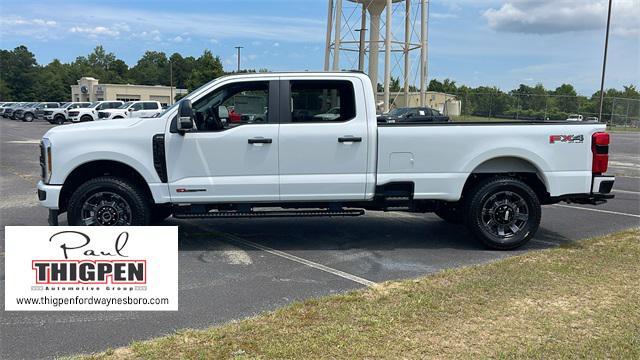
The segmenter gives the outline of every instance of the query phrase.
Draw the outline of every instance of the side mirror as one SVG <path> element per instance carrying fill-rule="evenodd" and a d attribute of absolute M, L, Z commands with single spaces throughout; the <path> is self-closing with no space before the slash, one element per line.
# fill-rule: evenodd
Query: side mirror
<path fill-rule="evenodd" d="M 181 101 L 178 107 L 177 130 L 183 133 L 190 130 L 194 128 L 194 116 L 191 101 L 187 99 Z"/>

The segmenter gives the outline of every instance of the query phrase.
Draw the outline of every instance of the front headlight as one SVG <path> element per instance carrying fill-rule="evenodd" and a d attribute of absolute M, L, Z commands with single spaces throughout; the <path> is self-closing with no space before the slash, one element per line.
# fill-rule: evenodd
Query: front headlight
<path fill-rule="evenodd" d="M 46 138 L 43 138 L 40 144 L 40 163 L 42 179 L 45 184 L 49 184 L 51 178 L 52 168 L 52 146 L 50 140 Z"/>

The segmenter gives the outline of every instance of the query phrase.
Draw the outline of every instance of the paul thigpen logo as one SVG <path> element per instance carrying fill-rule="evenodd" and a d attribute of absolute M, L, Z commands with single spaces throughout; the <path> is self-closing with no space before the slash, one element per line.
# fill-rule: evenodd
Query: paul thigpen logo
<path fill-rule="evenodd" d="M 115 239 L 113 249 L 104 249 L 100 250 L 91 248 L 91 240 L 89 236 L 79 231 L 63 231 L 55 234 L 48 239 L 52 243 L 58 243 L 64 257 L 64 260 L 32 260 L 32 268 L 35 273 L 35 284 L 57 285 L 62 284 L 146 284 L 146 276 L 147 264 L 146 260 L 136 260 L 128 259 L 125 248 L 130 236 L 127 232 L 120 233 Z M 73 258 L 82 258 L 82 260 L 73 260 Z"/>

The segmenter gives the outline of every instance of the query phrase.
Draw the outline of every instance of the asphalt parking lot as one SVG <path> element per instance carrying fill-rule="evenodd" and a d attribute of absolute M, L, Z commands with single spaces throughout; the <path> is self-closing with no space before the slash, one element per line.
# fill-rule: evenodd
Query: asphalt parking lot
<path fill-rule="evenodd" d="M 640 132 L 612 134 L 611 172 L 618 176 L 615 187 L 616 198 L 604 206 L 561 205 L 545 206 L 540 230 L 534 240 L 522 249 L 512 252 L 488 251 L 476 243 L 463 228 L 445 223 L 434 215 L 371 212 L 360 218 L 220 219 L 189 221 L 168 220 L 166 225 L 180 225 L 179 265 L 180 312 L 155 313 L 133 312 L 0 312 L 0 358 L 41 358 L 99 351 L 128 344 L 132 341 L 164 335 L 183 328 L 200 328 L 250 316 L 299 300 L 352 290 L 386 280 L 416 277 L 448 268 L 486 262 L 531 250 L 551 247 L 640 225 Z M 0 220 L 2 241 L 0 245 L 0 281 L 4 291 L 4 225 L 46 225 L 47 212 L 37 204 L 35 190 L 38 179 L 38 141 L 51 125 L 43 122 L 25 123 L 0 118 Z M 4 309 L 4 295 L 0 306 Z"/>

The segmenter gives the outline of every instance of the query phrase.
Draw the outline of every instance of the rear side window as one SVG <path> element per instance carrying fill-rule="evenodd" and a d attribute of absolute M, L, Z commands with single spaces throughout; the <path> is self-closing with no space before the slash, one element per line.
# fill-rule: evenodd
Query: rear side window
<path fill-rule="evenodd" d="M 297 80 L 291 82 L 291 122 L 300 123 L 337 122 L 352 120 L 356 115 L 356 111 L 354 90 L 352 82 L 344 80 Z"/>
<path fill-rule="evenodd" d="M 146 110 L 157 110 L 158 108 L 158 104 L 153 102 L 147 102 L 143 103 L 143 109 Z"/>

